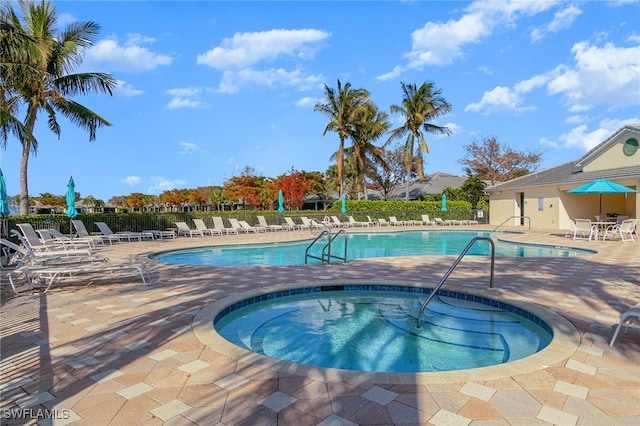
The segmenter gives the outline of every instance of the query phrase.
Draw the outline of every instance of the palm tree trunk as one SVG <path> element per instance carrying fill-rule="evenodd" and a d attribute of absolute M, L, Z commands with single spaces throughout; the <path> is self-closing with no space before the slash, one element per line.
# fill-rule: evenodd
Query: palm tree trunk
<path fill-rule="evenodd" d="M 20 165 L 20 215 L 28 215 L 29 211 L 28 176 L 28 163 L 30 151 L 30 146 L 28 143 L 24 143 L 22 153 Z"/>
<path fill-rule="evenodd" d="M 344 160 L 344 139 L 341 135 L 340 139 L 340 143 L 337 155 L 337 171 L 339 183 L 339 198 L 341 198 L 343 193 L 344 177 L 343 178 Z"/>

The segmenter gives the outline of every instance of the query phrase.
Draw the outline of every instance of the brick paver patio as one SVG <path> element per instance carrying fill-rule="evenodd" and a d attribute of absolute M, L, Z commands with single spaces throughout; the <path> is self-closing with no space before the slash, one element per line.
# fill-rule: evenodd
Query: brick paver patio
<path fill-rule="evenodd" d="M 147 263 L 153 282 L 145 287 L 135 277 L 106 276 L 68 282 L 64 287 L 56 286 L 47 293 L 26 291 L 22 297 L 11 296 L 5 276 L 2 280 L 0 403 L 1 424 L 52 424 L 84 425 L 129 424 L 205 425 L 353 425 L 357 424 L 494 425 L 548 424 L 569 425 L 640 425 L 640 332 L 621 333 L 613 349 L 607 345 L 620 312 L 640 301 L 640 243 L 574 241 L 563 238 L 564 232 L 532 232 L 500 235 L 509 240 L 595 249 L 597 254 L 570 258 L 497 258 L 494 297 L 538 304 L 568 319 L 579 331 L 577 348 L 558 362 L 522 372 L 505 365 L 501 373 L 485 379 L 471 370 L 455 375 L 433 373 L 402 384 L 390 377 L 360 374 L 336 375 L 329 370 L 307 374 L 304 368 L 283 369 L 247 356 L 233 357 L 203 343 L 191 327 L 195 317 L 214 302 L 236 293 L 274 285 L 377 280 L 435 285 L 455 258 L 430 256 L 358 260 L 343 264 L 284 267 L 203 267 L 161 264 L 147 259 L 150 252 L 191 246 L 309 238 L 309 232 L 295 231 L 113 244 L 98 250 L 113 262 L 134 261 Z M 488 259 L 467 256 L 446 282 L 447 288 L 482 289 L 487 285 Z"/>

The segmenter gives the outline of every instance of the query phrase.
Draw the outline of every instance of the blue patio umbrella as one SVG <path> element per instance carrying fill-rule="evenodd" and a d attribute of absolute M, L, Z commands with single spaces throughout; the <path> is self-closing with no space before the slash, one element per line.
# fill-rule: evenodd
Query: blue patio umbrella
<path fill-rule="evenodd" d="M 347 210 L 346 209 L 346 196 L 343 192 L 341 199 L 341 213 L 344 214 L 345 214 Z"/>
<path fill-rule="evenodd" d="M 72 227 L 71 220 L 77 216 L 77 211 L 75 208 L 75 185 L 72 177 L 71 176 L 67 186 L 66 205 L 67 203 L 66 210 L 66 214 L 70 220 L 69 226 L 70 226 L 69 232 L 70 230 L 70 237 L 72 233 Z"/>
<path fill-rule="evenodd" d="M 4 176 L 0 168 L 0 216 L 6 216 L 10 215 L 10 211 L 9 206 L 6 199 L 7 195 L 6 190 L 6 184 Z"/>
<path fill-rule="evenodd" d="M 283 193 L 281 189 L 279 190 L 278 199 L 278 212 L 282 214 L 285 210 L 284 206 L 284 202 Z"/>
<path fill-rule="evenodd" d="M 571 189 L 567 191 L 567 193 L 574 194 L 599 194 L 600 196 L 599 212 L 602 213 L 602 194 L 626 193 L 635 193 L 636 191 L 627 187 L 605 179 L 595 179 L 595 180 Z"/>
<path fill-rule="evenodd" d="M 2 217 L 2 221 L 0 224 L 0 236 L 8 236 L 8 228 L 5 217 L 10 215 L 10 210 L 6 198 L 7 197 L 6 190 L 6 184 L 4 176 L 0 168 L 0 216 Z"/>
<path fill-rule="evenodd" d="M 446 194 L 443 193 L 442 200 L 442 205 L 441 210 L 442 212 L 446 212 L 448 211 L 447 206 L 447 201 Z"/>

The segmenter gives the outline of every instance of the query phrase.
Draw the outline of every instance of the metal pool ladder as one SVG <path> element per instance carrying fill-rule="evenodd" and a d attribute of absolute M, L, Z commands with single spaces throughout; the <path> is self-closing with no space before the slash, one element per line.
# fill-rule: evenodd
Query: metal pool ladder
<path fill-rule="evenodd" d="M 305 264 L 307 264 L 309 258 L 317 259 L 324 263 L 330 264 L 332 259 L 337 259 L 347 263 L 347 242 L 346 231 L 343 229 L 339 230 L 336 234 L 332 234 L 329 226 L 323 222 L 319 222 L 323 224 L 324 229 L 311 243 L 305 250 Z M 344 237 L 344 252 L 342 257 L 338 256 L 332 255 L 331 250 L 331 246 L 334 240 L 341 235 Z M 321 256 L 319 257 L 309 253 L 310 249 L 318 242 L 322 239 L 324 241 L 323 237 L 326 237 L 326 243 L 322 249 Z"/>
<path fill-rule="evenodd" d="M 457 266 L 461 260 L 467 253 L 473 245 L 476 242 L 480 240 L 489 241 L 491 246 L 490 284 L 489 288 L 494 288 L 494 275 L 495 253 L 495 243 L 490 237 L 474 237 L 468 244 L 451 266 L 440 281 L 432 291 L 427 299 L 421 305 L 417 318 L 417 328 L 421 328 L 421 317 L 427 306 L 435 296 L 443 285 L 449 276 Z"/>

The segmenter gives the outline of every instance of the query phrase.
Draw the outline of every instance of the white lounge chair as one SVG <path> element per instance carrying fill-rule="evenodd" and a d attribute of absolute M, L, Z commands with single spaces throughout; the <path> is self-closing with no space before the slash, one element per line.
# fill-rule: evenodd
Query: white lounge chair
<path fill-rule="evenodd" d="M 309 229 L 324 230 L 326 226 L 327 227 L 331 228 L 331 227 L 330 223 L 322 222 L 320 222 L 314 219 L 312 220 L 305 216 L 300 216 L 301 221 L 302 221 L 304 226 L 308 228 L 305 229 Z"/>
<path fill-rule="evenodd" d="M 17 295 L 21 295 L 17 290 L 15 280 L 17 275 L 23 275 L 29 284 L 31 289 L 44 288 L 45 293 L 49 290 L 54 283 L 64 279 L 81 275 L 98 274 L 105 275 L 119 273 L 138 273 L 144 285 L 151 279 L 144 265 L 132 263 L 113 264 L 107 263 L 71 264 L 28 266 L 20 267 L 8 274 L 9 281 L 13 291 Z M 43 286 L 38 285 L 45 282 Z"/>
<path fill-rule="evenodd" d="M 442 218 L 436 217 L 433 219 L 436 225 L 443 226 L 448 224 L 442 219 Z"/>
<path fill-rule="evenodd" d="M 370 225 L 370 223 L 369 222 L 357 221 L 352 217 L 354 216 L 349 216 L 348 219 L 350 224 L 355 227 L 369 227 Z"/>
<path fill-rule="evenodd" d="M 399 221 L 395 216 L 391 216 L 390 215 L 389 220 L 390 225 L 395 226 L 404 226 L 408 224 L 404 221 Z"/>
<path fill-rule="evenodd" d="M 93 223 L 99 228 L 101 235 L 116 235 L 122 240 L 126 239 L 130 242 L 133 240 L 141 241 L 143 239 L 153 239 L 153 235 L 150 233 L 145 233 L 130 231 L 121 231 L 114 233 L 106 223 L 98 221 Z"/>
<path fill-rule="evenodd" d="M 198 230 L 200 231 L 204 234 L 213 236 L 214 235 L 222 235 L 222 231 L 220 229 L 212 228 L 208 228 L 205 223 L 203 219 L 200 219 L 194 218 L 193 221 L 197 231 Z"/>
<path fill-rule="evenodd" d="M 371 216 L 367 215 L 368 223 L 369 221 L 370 226 L 374 226 L 379 225 L 379 224 L 378 220 L 371 218 Z"/>
<path fill-rule="evenodd" d="M 282 225 L 268 224 L 265 217 L 261 215 L 257 215 L 257 217 L 259 225 L 267 230 L 274 231 L 281 231 L 285 229 Z"/>
<path fill-rule="evenodd" d="M 188 226 L 186 222 L 176 222 L 177 232 L 178 232 L 178 236 L 183 235 L 191 237 L 196 236 L 204 237 L 204 233 L 201 231 L 196 229 L 192 229 Z"/>
<path fill-rule="evenodd" d="M 255 232 L 256 234 L 262 232 L 267 232 L 267 228 L 263 226 L 256 226 L 250 225 L 248 224 L 250 223 L 245 220 L 239 220 L 238 222 L 242 228 L 243 229 L 247 230 L 247 232 Z"/>
<path fill-rule="evenodd" d="M 427 226 L 430 225 L 436 225 L 436 222 L 431 220 L 430 219 L 428 214 L 422 214 L 421 216 L 422 220 L 422 224 Z"/>
<path fill-rule="evenodd" d="M 287 217 L 285 216 L 284 218 L 285 222 L 290 229 L 295 230 L 310 230 L 312 227 L 308 224 L 296 224 L 291 217 Z"/>
<path fill-rule="evenodd" d="M 631 328 L 640 329 L 640 303 L 630 308 L 620 315 L 619 323 L 616 328 L 611 340 L 609 346 L 613 346 L 617 337 L 621 327 L 625 326 L 625 333 Z"/>
<path fill-rule="evenodd" d="M 84 224 L 81 220 L 72 220 L 71 222 L 76 232 L 76 236 L 83 238 L 90 238 L 94 240 L 94 242 L 104 244 L 105 240 L 112 244 L 113 241 L 120 241 L 120 237 L 115 236 L 93 235 L 88 232 Z"/>
<path fill-rule="evenodd" d="M 603 242 L 606 238 L 615 239 L 620 239 L 624 242 L 628 241 L 635 242 L 633 235 L 639 219 L 626 219 L 621 223 L 617 225 L 608 227 L 604 232 L 603 237 Z"/>
<path fill-rule="evenodd" d="M 63 234 L 58 230 L 47 228 L 49 229 L 40 229 L 36 231 L 40 236 L 45 243 L 49 240 L 53 240 L 57 246 L 69 247 L 74 249 L 79 248 L 83 248 L 87 247 L 91 249 L 95 249 L 95 241 L 91 238 L 86 238 L 80 237 L 72 238 L 67 235 Z"/>
<path fill-rule="evenodd" d="M 377 221 L 379 226 L 390 226 L 389 222 L 385 219 L 383 218 L 378 218 L 378 220 Z"/>
<path fill-rule="evenodd" d="M 334 215 L 332 215 L 331 218 L 331 224 L 333 225 L 342 228 L 351 227 L 355 226 L 352 223 L 348 222 L 344 222 L 340 221 L 338 217 Z"/>
<path fill-rule="evenodd" d="M 237 229 L 233 228 L 229 228 L 225 226 L 222 217 L 218 216 L 213 216 L 214 229 L 218 229 L 222 232 L 228 235 L 231 234 L 237 234 L 239 233 Z"/>
<path fill-rule="evenodd" d="M 20 231 L 22 238 L 21 242 L 24 245 L 35 251 L 42 250 L 47 250 L 54 249 L 56 244 L 52 241 L 47 242 L 41 239 L 41 238 L 33 227 L 30 223 L 19 223 L 15 225 Z"/>
<path fill-rule="evenodd" d="M 577 230 L 577 226 L 575 222 L 573 220 L 569 219 L 569 222 L 567 230 L 564 237 L 565 238 L 569 237 L 567 236 L 572 236 L 572 237 L 576 234 Z"/>

